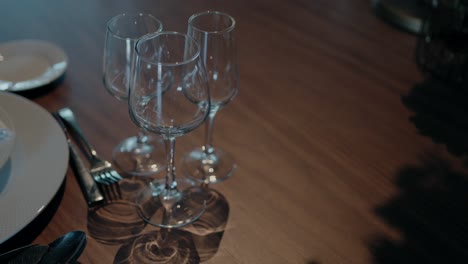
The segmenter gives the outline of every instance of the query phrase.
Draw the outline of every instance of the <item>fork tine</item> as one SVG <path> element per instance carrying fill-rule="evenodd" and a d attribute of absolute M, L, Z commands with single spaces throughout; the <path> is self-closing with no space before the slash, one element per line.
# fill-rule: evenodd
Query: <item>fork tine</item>
<path fill-rule="evenodd" d="M 114 183 L 115 182 L 117 181 L 111 177 L 110 176 L 107 172 L 104 171 L 99 173 L 101 180 L 105 185 L 109 185 Z"/>
<path fill-rule="evenodd" d="M 92 175 L 96 183 L 97 182 L 99 184 L 103 184 L 103 182 L 98 175 L 93 175 L 95 174 Z"/>
<path fill-rule="evenodd" d="M 107 201 L 111 201 L 118 200 L 122 198 L 122 196 L 119 183 L 117 181 L 113 181 L 109 180 L 104 182 L 106 183 L 99 186 L 101 186 L 102 187 L 105 198 Z"/>
<path fill-rule="evenodd" d="M 118 199 L 122 199 L 122 194 L 120 188 L 120 186 L 118 182 L 116 182 L 112 185 L 115 187 L 116 193 Z"/>
<path fill-rule="evenodd" d="M 111 171 L 110 169 L 110 173 L 114 178 L 118 180 L 122 180 L 123 179 L 121 175 L 116 171 L 112 169 Z"/>
<path fill-rule="evenodd" d="M 104 180 L 108 185 L 112 185 L 112 184 L 117 181 L 113 178 L 111 176 L 108 171 L 105 171 L 101 172 L 101 174 Z"/>
<path fill-rule="evenodd" d="M 121 179 L 119 177 L 113 176 L 115 175 L 111 172 L 113 171 L 108 170 L 104 172 L 106 179 L 111 183 L 117 182 Z"/>
<path fill-rule="evenodd" d="M 101 185 L 100 185 L 102 192 L 103 190 L 105 200 L 108 201 L 110 201 L 114 200 L 113 197 L 110 185 L 108 184 L 103 184 Z"/>
<path fill-rule="evenodd" d="M 93 173 L 93 178 L 94 176 L 95 181 L 101 184 L 108 185 L 109 183 L 101 173 Z"/>

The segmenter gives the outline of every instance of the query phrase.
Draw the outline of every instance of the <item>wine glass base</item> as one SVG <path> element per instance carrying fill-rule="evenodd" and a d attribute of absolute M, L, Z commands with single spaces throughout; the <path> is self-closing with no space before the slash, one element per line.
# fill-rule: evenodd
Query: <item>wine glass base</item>
<path fill-rule="evenodd" d="M 213 148 L 213 154 L 206 154 L 202 148 L 198 148 L 184 155 L 182 162 L 182 172 L 187 177 L 201 183 L 212 184 L 221 182 L 232 176 L 237 166 L 232 155 L 219 148 Z"/>
<path fill-rule="evenodd" d="M 163 229 L 153 230 L 138 235 L 131 241 L 121 246 L 116 254 L 113 263 L 127 263 L 150 264 L 178 264 L 183 263 L 187 264 L 200 263 L 201 261 L 198 250 L 190 232 L 177 229 Z"/>
<path fill-rule="evenodd" d="M 165 179 L 157 179 L 139 193 L 136 199 L 136 203 L 139 207 L 138 212 L 144 221 L 152 225 L 164 228 L 175 228 L 184 226 L 190 224 L 195 221 L 204 213 L 206 206 L 205 200 L 206 196 L 202 188 L 192 185 L 195 184 L 187 179 L 177 179 L 177 190 L 165 190 Z"/>
<path fill-rule="evenodd" d="M 137 137 L 131 137 L 126 139 L 115 148 L 112 156 L 114 164 L 125 173 L 140 176 L 149 176 L 159 172 L 165 168 L 165 148 L 162 140 L 153 136 L 147 135 L 147 140 L 143 143 L 138 141 Z"/>

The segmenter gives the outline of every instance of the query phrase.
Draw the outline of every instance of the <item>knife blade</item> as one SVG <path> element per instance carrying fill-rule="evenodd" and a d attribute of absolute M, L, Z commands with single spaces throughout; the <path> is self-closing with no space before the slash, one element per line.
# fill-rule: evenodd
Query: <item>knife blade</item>
<path fill-rule="evenodd" d="M 94 206 L 104 202 L 104 197 L 100 191 L 89 170 L 85 165 L 78 153 L 78 149 L 71 139 L 68 131 L 66 127 L 58 113 L 53 113 L 53 117 L 55 118 L 62 129 L 66 137 L 70 152 L 70 161 L 73 169 L 85 198 L 88 206 Z"/>

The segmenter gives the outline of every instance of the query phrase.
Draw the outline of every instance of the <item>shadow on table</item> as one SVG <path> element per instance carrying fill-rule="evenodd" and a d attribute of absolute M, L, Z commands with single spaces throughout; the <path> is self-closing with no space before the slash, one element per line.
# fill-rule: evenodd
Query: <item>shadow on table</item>
<path fill-rule="evenodd" d="M 188 226 L 178 229 L 161 229 L 140 235 L 120 248 L 115 258 L 114 263 L 124 264 L 137 263 L 190 263 L 194 264 L 206 261 L 212 258 L 217 252 L 221 242 L 227 222 L 229 213 L 229 205 L 226 199 L 222 194 L 215 190 L 210 188 L 206 188 L 206 209 L 202 216 L 195 222 Z"/>
<path fill-rule="evenodd" d="M 107 204 L 101 207 L 90 209 L 88 216 L 88 234 L 96 240 L 105 244 L 121 245 L 114 259 L 114 263 L 198 263 L 206 261 L 215 255 L 220 245 L 229 216 L 229 205 L 225 197 L 219 192 L 210 188 L 206 188 L 206 196 L 207 206 L 205 212 L 197 221 L 190 225 L 179 229 L 161 229 L 154 227 L 149 230 L 145 229 L 147 223 L 140 218 L 135 203 L 135 195 L 147 182 L 133 179 L 124 179 L 120 183 L 122 199 Z"/>
<path fill-rule="evenodd" d="M 183 228 L 182 229 L 191 233 L 193 240 L 201 262 L 207 261 L 217 253 L 226 227 L 229 215 L 229 205 L 227 199 L 221 193 L 214 189 L 209 188 L 205 188 L 206 194 L 206 210 L 200 218 L 192 224 Z"/>
<path fill-rule="evenodd" d="M 422 135 L 430 137 L 436 143 L 445 145 L 450 153 L 459 156 L 463 156 L 468 154 L 468 89 L 452 86 L 433 78 L 427 78 L 425 81 L 415 86 L 408 95 L 402 98 L 403 103 L 414 113 L 411 120 Z"/>
<path fill-rule="evenodd" d="M 120 192 L 122 196 L 121 199 L 112 201 L 103 205 L 88 210 L 88 220 L 87 224 L 88 234 L 97 241 L 104 244 L 118 245 L 126 243 L 133 239 L 143 231 L 147 224 L 138 214 L 137 207 L 134 202 L 135 200 L 135 193 L 137 193 L 139 189 L 143 188 L 144 182 L 130 179 L 124 179 L 119 184 Z"/>
<path fill-rule="evenodd" d="M 26 245 L 31 244 L 42 231 L 49 223 L 55 214 L 62 200 L 64 194 L 66 182 L 66 176 L 59 189 L 48 205 L 44 209 L 36 218 L 19 232 L 9 239 L 0 245 L 0 253 L 8 251 Z"/>
<path fill-rule="evenodd" d="M 371 248 L 374 258 L 374 263 L 384 264 L 397 263 L 468 263 L 468 174 L 454 169 L 448 162 L 432 157 L 425 160 L 420 167 L 407 167 L 401 170 L 397 178 L 396 183 L 400 190 L 399 195 L 392 200 L 376 209 L 376 213 L 393 228 L 398 230 L 401 234 L 401 239 L 395 240 L 384 237 L 378 237 L 371 242 Z"/>
<path fill-rule="evenodd" d="M 200 258 L 192 237 L 191 233 L 177 229 L 162 229 L 151 231 L 135 237 L 132 241 L 123 245 L 118 251 L 113 262 L 116 264 L 124 264 L 139 263 L 143 264 L 148 263 L 154 264 L 155 263 L 184 263 L 191 264 L 200 263 Z"/>

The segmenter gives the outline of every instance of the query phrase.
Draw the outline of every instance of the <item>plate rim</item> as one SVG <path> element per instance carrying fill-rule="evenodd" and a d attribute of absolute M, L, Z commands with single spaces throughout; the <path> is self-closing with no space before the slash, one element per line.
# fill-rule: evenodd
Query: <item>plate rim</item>
<path fill-rule="evenodd" d="M 2 207 L 2 214 L 16 214 L 12 217 L 4 218 L 0 218 L 0 244 L 5 242 L 11 238 L 32 222 L 50 203 L 60 188 L 67 174 L 69 154 L 66 138 L 59 125 L 48 111 L 38 104 L 19 95 L 8 92 L 0 92 L 0 101 L 7 100 L 17 108 L 26 109 L 29 111 L 35 111 L 35 115 L 42 117 L 39 121 L 49 126 L 43 130 L 54 137 L 48 138 L 54 142 L 53 150 L 58 154 L 53 157 L 41 160 L 53 160 L 54 164 L 47 164 L 41 166 L 41 170 L 28 171 L 28 168 L 33 166 L 15 165 L 14 156 L 16 152 L 25 152 L 33 148 L 37 148 L 37 144 L 33 144 L 29 146 L 17 142 L 22 139 L 26 141 L 31 139 L 24 138 L 27 136 L 37 140 L 39 136 L 24 130 L 17 124 L 28 125 L 29 121 L 24 120 L 18 121 L 17 119 L 19 114 L 13 113 L 12 109 L 2 104 L 3 108 L 8 111 L 9 115 L 15 124 L 16 134 L 16 140 L 14 149 L 10 159 L 11 167 L 11 173 L 5 188 L 0 195 L 0 205 L 14 203 L 7 208 Z M 19 197 L 15 194 L 20 190 L 14 188 L 21 188 L 21 191 L 25 191 L 25 187 L 32 191 L 30 195 L 35 195 L 33 191 L 38 189 L 36 184 L 29 184 L 31 179 L 37 183 L 47 184 L 49 187 L 40 191 L 43 191 L 39 197 L 36 195 L 29 199 L 14 199 Z M 28 205 L 28 212 L 21 211 L 23 205 Z M 22 167 L 16 170 L 17 174 L 25 173 L 23 175 L 15 176 L 15 167 Z M 19 158 L 25 158 L 25 154 L 18 153 Z M 53 171 L 49 170 L 52 165 L 56 167 Z M 24 184 L 25 179 L 27 179 L 29 187 Z M 51 154 L 42 148 L 39 150 Z M 27 160 L 32 164 L 37 161 Z M 19 180 L 15 180 L 14 177 L 19 177 Z M 36 155 L 28 154 L 31 157 Z M 38 154 L 44 154 L 39 151 Z M 36 176 L 40 177 L 32 177 L 31 175 Z M 52 171 L 56 172 L 54 175 Z"/>
<path fill-rule="evenodd" d="M 65 72 L 68 67 L 68 57 L 65 51 L 60 47 L 54 43 L 46 40 L 38 39 L 17 39 L 15 40 L 11 40 L 6 42 L 0 43 L 0 49 L 5 46 L 13 45 L 18 44 L 29 44 L 40 43 L 43 45 L 47 46 L 49 50 L 52 50 L 62 58 L 61 63 L 65 64 L 57 70 L 52 71 L 53 75 L 52 73 L 49 77 L 44 78 L 44 77 L 48 71 L 45 72 L 41 75 L 33 79 L 25 80 L 17 83 L 22 83 L 31 82 L 27 85 L 24 84 L 18 87 L 15 84 L 11 87 L 7 88 L 7 91 L 18 92 L 36 89 L 47 85 L 60 78 Z M 8 83 L 8 80 L 3 82 Z"/>

